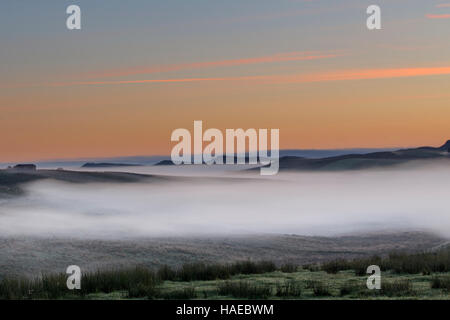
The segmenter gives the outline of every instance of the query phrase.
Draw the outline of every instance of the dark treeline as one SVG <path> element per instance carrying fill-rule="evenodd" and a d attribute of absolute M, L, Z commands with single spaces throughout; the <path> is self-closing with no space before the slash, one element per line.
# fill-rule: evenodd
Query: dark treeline
<path fill-rule="evenodd" d="M 156 270 L 141 266 L 127 269 L 113 270 L 104 270 L 93 272 L 83 273 L 81 279 L 81 290 L 68 290 L 66 283 L 68 275 L 62 274 L 44 275 L 36 279 L 20 278 L 6 278 L 0 279 L 0 299 L 59 299 L 63 298 L 78 299 L 86 298 L 90 294 L 119 292 L 125 298 L 176 299 L 192 299 L 197 297 L 198 293 L 193 286 L 168 292 L 161 292 L 162 284 L 166 281 L 190 283 L 196 281 L 225 280 L 217 283 L 217 294 L 239 298 L 257 298 L 264 299 L 271 296 L 282 297 L 302 297 L 304 290 L 310 290 L 314 296 L 323 297 L 332 296 L 328 283 L 321 281 L 308 281 L 304 283 L 297 281 L 287 281 L 272 287 L 266 284 L 258 284 L 240 280 L 232 280 L 232 276 L 239 275 L 263 274 L 276 271 L 290 273 L 298 271 L 300 267 L 293 264 L 286 264 L 278 266 L 269 261 L 242 261 L 228 264 L 187 263 L 178 268 L 172 268 L 165 265 Z M 443 273 L 450 272 L 450 248 L 436 252 L 418 253 L 414 254 L 394 253 L 384 257 L 375 257 L 351 260 L 335 260 L 321 264 L 305 265 L 300 269 L 313 271 L 324 271 L 331 274 L 346 270 L 354 270 L 357 276 L 365 276 L 368 265 L 379 265 L 381 270 L 397 273 L 430 275 L 434 273 Z M 378 294 L 390 296 L 415 295 L 410 280 L 385 282 L 382 289 Z M 362 283 L 349 282 L 340 287 L 340 296 L 355 295 L 363 297 L 368 294 Z M 431 279 L 430 288 L 450 291 L 450 277 L 437 274 Z"/>
<path fill-rule="evenodd" d="M 69 297 L 73 298 L 80 297 L 93 293 L 109 293 L 117 291 L 126 291 L 129 298 L 138 297 L 159 297 L 158 286 L 164 281 L 182 281 L 186 282 L 204 280 L 228 279 L 234 275 L 241 274 L 261 274 L 276 271 L 277 267 L 274 263 L 267 261 L 254 262 L 249 260 L 230 264 L 214 264 L 194 263 L 184 264 L 180 269 L 174 269 L 164 265 L 156 271 L 146 267 L 137 267 L 129 269 L 97 271 L 83 274 L 81 278 L 81 290 L 69 291 L 66 284 L 67 275 L 63 273 L 43 276 L 35 279 L 21 278 L 4 278 L 0 280 L 0 299 L 54 299 L 64 297 Z M 181 297 L 192 295 L 191 291 L 187 290 L 174 294 Z M 292 266 L 286 265 L 282 269 L 292 269 Z"/>
<path fill-rule="evenodd" d="M 437 272 L 450 272 L 450 247 L 436 252 L 430 252 L 410 254 L 402 253 L 394 253 L 390 254 L 386 257 L 380 257 L 376 256 L 368 258 L 351 260 L 345 260 L 341 259 L 328 262 L 321 265 L 320 269 L 329 273 L 336 273 L 345 270 L 355 270 L 356 275 L 366 275 L 367 267 L 371 265 L 378 265 L 382 271 L 391 271 L 397 273 L 416 274 L 420 273 L 427 275 Z M 318 266 L 312 266 L 312 268 L 317 267 Z"/>

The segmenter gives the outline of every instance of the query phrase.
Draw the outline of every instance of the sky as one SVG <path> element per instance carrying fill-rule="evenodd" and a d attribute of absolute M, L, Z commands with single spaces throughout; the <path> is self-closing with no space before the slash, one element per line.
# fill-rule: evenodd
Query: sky
<path fill-rule="evenodd" d="M 280 129 L 280 148 L 286 149 L 392 148 L 428 145 L 439 146 L 450 138 L 450 2 L 445 0 L 262 0 L 120 1 L 116 0 L 62 1 L 2 0 L 0 6 L 0 162 L 74 158 L 169 154 L 174 144 L 170 139 L 172 131 L 178 128 L 193 130 L 193 120 L 202 120 L 205 128 L 257 128 Z M 366 8 L 374 3 L 381 7 L 382 29 L 369 31 L 366 26 Z M 81 7 L 81 30 L 67 30 L 66 7 L 75 3 Z"/>

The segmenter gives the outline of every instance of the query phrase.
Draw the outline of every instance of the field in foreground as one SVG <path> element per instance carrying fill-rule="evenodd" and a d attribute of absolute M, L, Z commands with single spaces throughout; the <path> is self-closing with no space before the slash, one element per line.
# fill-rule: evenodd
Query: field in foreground
<path fill-rule="evenodd" d="M 208 264 L 250 260 L 254 261 L 269 260 L 278 265 L 289 263 L 300 265 L 325 262 L 336 259 L 352 259 L 387 254 L 394 251 L 417 252 L 432 250 L 448 242 L 449 240 L 429 233 L 417 232 L 392 232 L 330 237 L 290 235 L 265 235 L 198 237 L 131 239 L 107 239 L 99 240 L 59 238 L 0 237 L 0 278 L 15 276 L 32 278 L 44 273 L 49 274 L 64 272 L 69 265 L 78 265 L 83 272 L 124 268 L 140 265 L 155 269 L 163 265 L 177 268 L 186 263 L 201 262 Z"/>
<path fill-rule="evenodd" d="M 375 256 L 368 258 L 348 260 L 339 259 L 320 264 L 312 264 L 300 266 L 290 263 L 279 266 L 269 261 L 243 261 L 230 264 L 211 264 L 197 263 L 185 264 L 178 268 L 163 266 L 156 270 L 142 267 L 85 273 L 81 279 L 81 290 L 68 290 L 66 286 L 66 274 L 50 274 L 34 279 L 7 277 L 0 280 L 0 299 L 450 299 L 450 247 L 445 247 L 436 251 L 411 254 L 393 253 L 384 257 Z M 366 270 L 368 266 L 377 264 L 382 269 L 380 290 L 369 290 L 366 285 L 367 277 Z"/>
<path fill-rule="evenodd" d="M 383 274 L 383 283 L 390 288 L 379 290 L 369 290 L 366 286 L 367 276 L 356 276 L 352 270 L 342 271 L 337 274 L 328 274 L 322 271 L 299 270 L 293 273 L 286 273 L 279 271 L 257 275 L 237 275 L 228 280 L 219 280 L 184 282 L 165 281 L 160 288 L 160 294 L 153 299 L 450 299 L 449 289 L 432 288 L 433 282 L 438 280 L 450 281 L 450 273 L 439 273 L 432 276 L 419 274 L 411 275 L 399 275 L 389 272 Z M 103 293 L 96 293 L 85 296 L 89 299 L 129 299 L 129 293 L 125 291 L 118 291 L 107 294 Z"/>

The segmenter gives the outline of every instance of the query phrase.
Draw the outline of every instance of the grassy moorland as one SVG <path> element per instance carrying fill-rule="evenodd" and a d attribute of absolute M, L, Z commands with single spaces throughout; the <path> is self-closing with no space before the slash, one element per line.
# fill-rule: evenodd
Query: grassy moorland
<path fill-rule="evenodd" d="M 128 269 L 92 272 L 84 274 L 81 281 L 81 290 L 71 291 L 66 288 L 66 274 L 45 275 L 33 280 L 22 278 L 3 278 L 0 282 L 0 299 L 7 299 L 450 299 L 450 248 L 444 248 L 435 252 L 408 254 L 395 253 L 385 257 L 374 257 L 350 260 L 336 260 L 325 263 L 299 266 L 292 264 L 286 264 L 278 266 L 271 262 L 265 261 L 254 262 L 248 261 L 237 262 L 230 264 L 207 264 L 201 263 L 187 264 L 175 269 L 164 265 L 156 270 L 140 267 Z M 367 276 L 364 270 L 371 264 L 378 264 L 382 271 L 382 290 L 367 290 L 366 285 Z"/>
<path fill-rule="evenodd" d="M 132 266 L 141 265 L 154 269 L 167 265 L 176 269 L 187 263 L 194 262 L 203 262 L 207 264 L 219 263 L 223 264 L 236 261 L 250 260 L 254 261 L 269 260 L 279 266 L 287 262 L 300 266 L 313 263 L 322 263 L 340 258 L 348 260 L 386 254 L 393 251 L 411 252 L 419 252 L 433 250 L 449 240 L 432 234 L 420 232 L 391 232 L 381 234 L 379 233 L 333 237 L 326 237 L 291 235 L 257 235 L 198 237 L 115 239 L 91 240 L 87 239 L 46 237 L 12 237 L 0 236 L 0 280 L 4 277 L 35 277 L 43 273 L 53 274 L 65 271 L 68 265 L 74 264 L 80 266 L 83 272 L 92 272 L 98 270 L 123 269 Z"/>

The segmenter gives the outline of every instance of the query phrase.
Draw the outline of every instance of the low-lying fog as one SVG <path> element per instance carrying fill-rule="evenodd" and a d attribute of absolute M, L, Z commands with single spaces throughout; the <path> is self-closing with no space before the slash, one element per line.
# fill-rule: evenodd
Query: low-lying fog
<path fill-rule="evenodd" d="M 83 237 L 96 238 L 115 237 L 209 235 L 245 234 L 260 233 L 291 233 L 307 235 L 333 235 L 345 233 L 400 229 L 431 230 L 450 237 L 450 167 L 443 166 L 380 171 L 364 171 L 325 173 L 281 173 L 273 177 L 260 177 L 258 171 L 239 174 L 234 171 L 231 176 L 239 175 L 249 179 L 232 179 L 229 174 L 220 174 L 214 179 L 196 178 L 192 177 L 166 182 L 99 184 L 74 184 L 51 181 L 42 181 L 26 185 L 27 196 L 8 200 L 0 200 L 0 234 L 4 236 L 23 235 Z M 172 168 L 140 167 L 134 171 L 169 174 Z M 185 175 L 201 175 L 201 166 L 184 170 Z"/>

